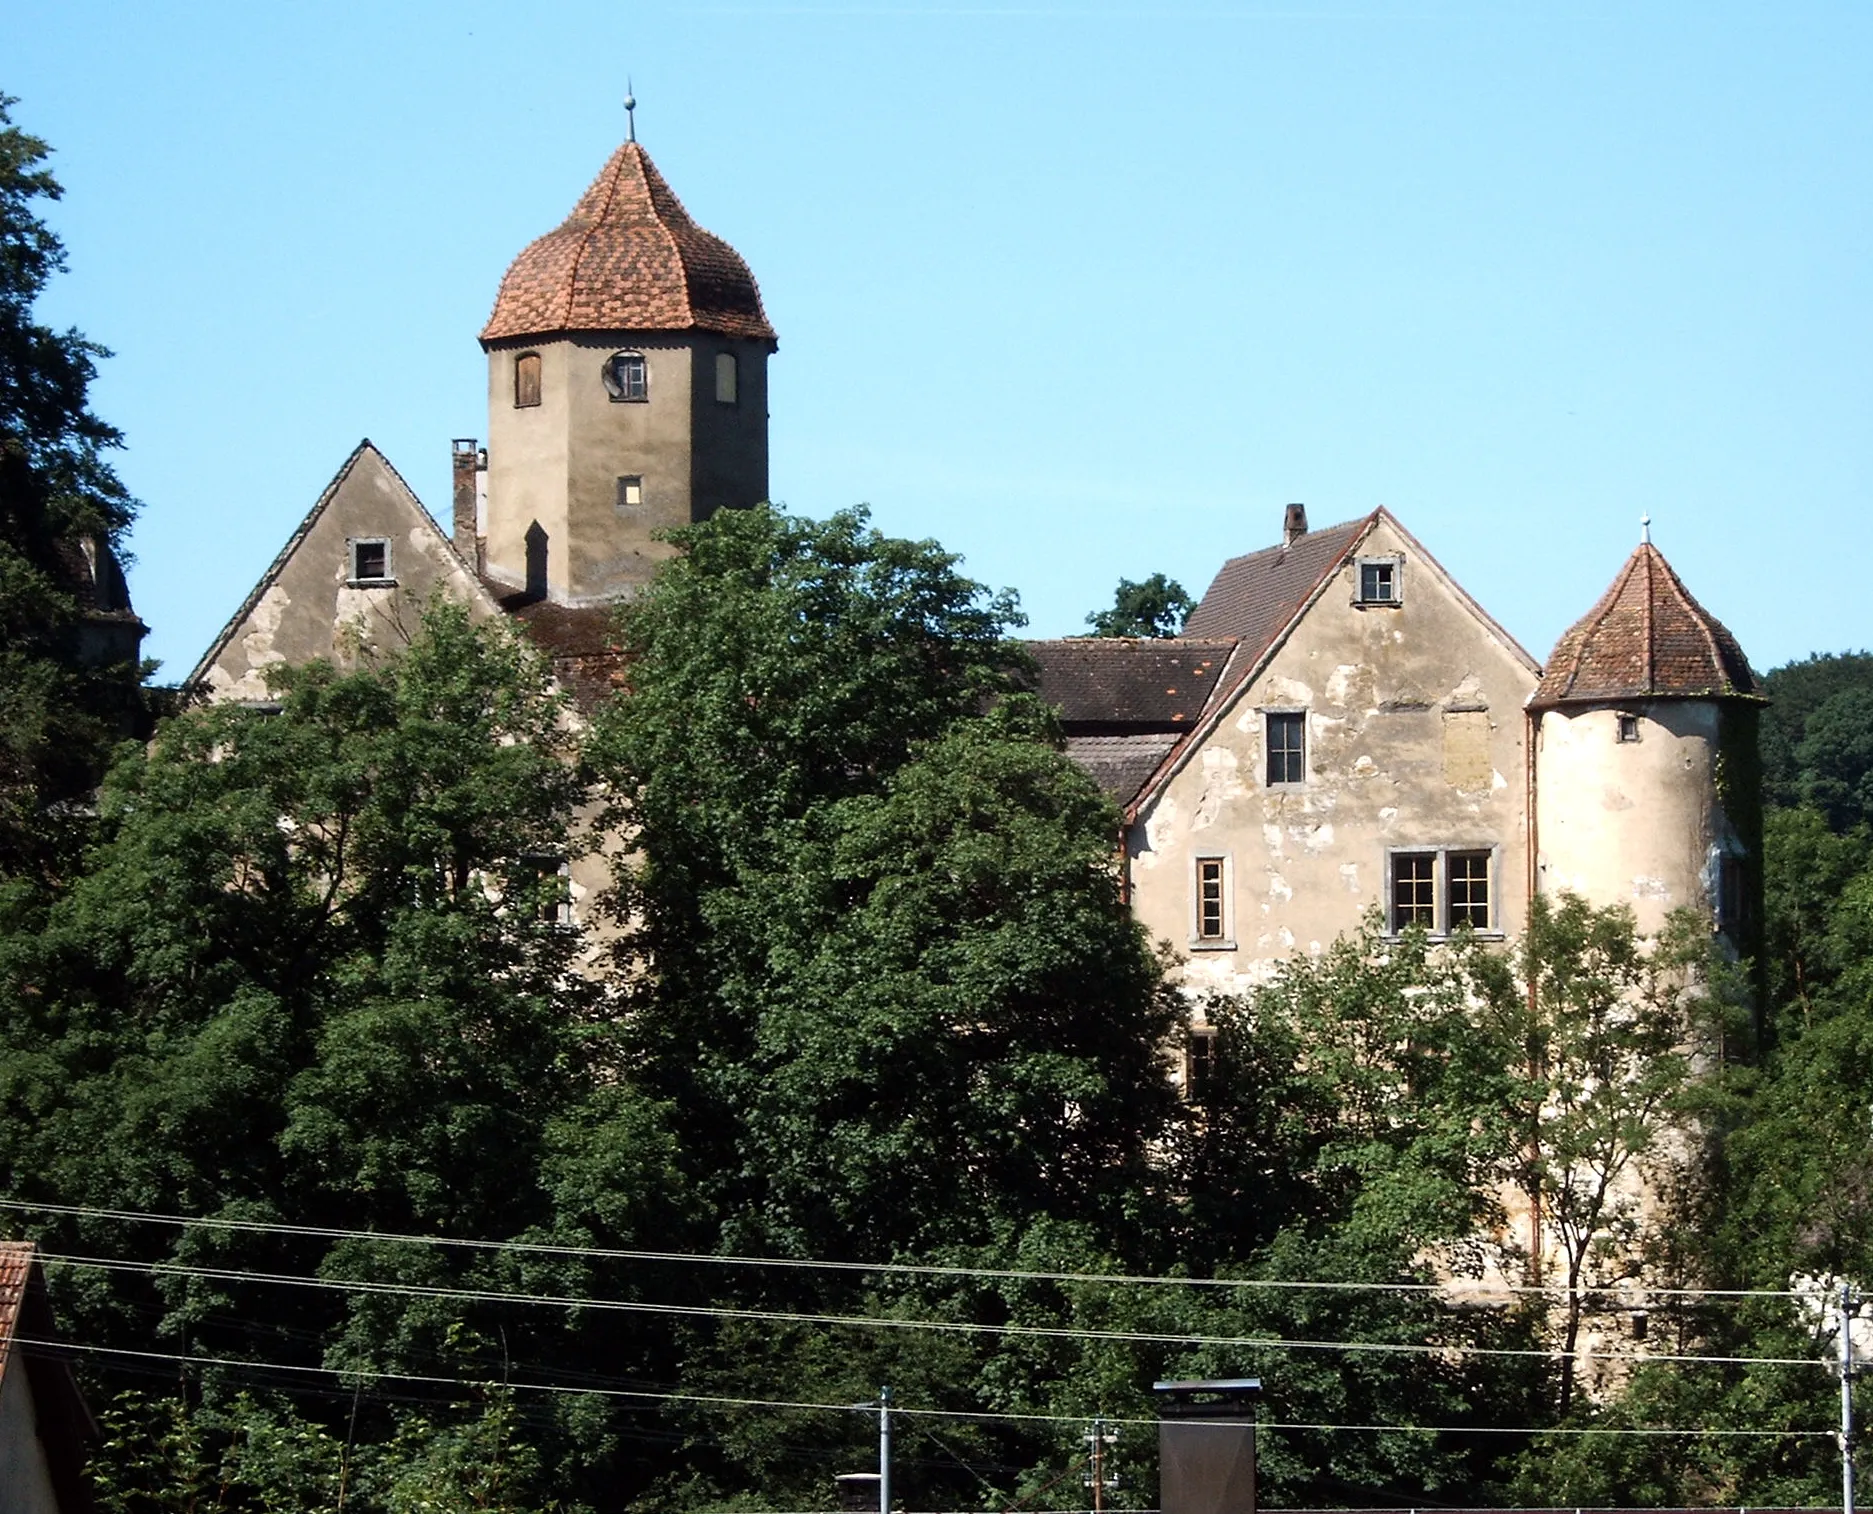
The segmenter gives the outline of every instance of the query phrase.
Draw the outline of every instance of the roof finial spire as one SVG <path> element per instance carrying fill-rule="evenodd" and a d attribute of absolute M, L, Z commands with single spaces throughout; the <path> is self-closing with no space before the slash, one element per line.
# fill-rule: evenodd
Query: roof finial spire
<path fill-rule="evenodd" d="M 627 114 L 627 140 L 632 143 L 636 142 L 635 131 L 634 114 L 636 103 L 630 77 L 627 74 L 627 93 L 624 99 L 623 104 Z"/>
<path fill-rule="evenodd" d="M 1641 521 L 1642 533 L 1642 544 L 1651 545 L 1651 518 L 1649 514 L 1642 515 Z"/>

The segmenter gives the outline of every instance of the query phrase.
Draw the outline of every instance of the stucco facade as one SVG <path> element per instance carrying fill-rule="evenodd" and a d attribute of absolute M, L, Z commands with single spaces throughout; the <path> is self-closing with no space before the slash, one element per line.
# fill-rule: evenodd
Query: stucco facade
<path fill-rule="evenodd" d="M 768 487 L 766 345 L 713 334 L 618 332 L 494 343 L 488 353 L 488 460 L 484 572 L 498 584 L 578 607 L 609 603 L 642 587 L 672 550 L 657 535 L 725 508 L 746 507 L 766 499 Z M 620 395 L 607 382 L 607 364 L 615 358 L 642 360 L 643 392 Z M 537 364 L 537 381 L 520 370 L 528 360 Z"/>
<path fill-rule="evenodd" d="M 1134 908 L 1151 932 L 1186 953 L 1192 986 L 1229 989 L 1262 979 L 1291 952 L 1314 952 L 1355 926 L 1365 911 L 1390 909 L 1394 858 L 1430 857 L 1434 934 L 1449 931 L 1447 860 L 1452 853 L 1482 859 L 1482 880 L 1466 879 L 1465 907 L 1483 910 L 1485 934 L 1514 933 L 1524 923 L 1526 858 L 1525 703 L 1539 668 L 1389 515 L 1379 514 L 1288 626 L 1208 715 L 1200 738 L 1176 755 L 1136 807 L 1125 836 Z M 1379 603 L 1361 597 L 1361 565 L 1374 559 L 1393 565 L 1395 594 Z M 1221 864 L 1221 928 L 1204 919 L 1205 864 Z M 1287 754 L 1271 762 L 1271 730 Z M 1292 750 L 1293 721 L 1299 717 L 1299 763 Z"/>
<path fill-rule="evenodd" d="M 477 618 L 499 615 L 500 607 L 456 553 L 439 527 L 380 452 L 366 440 L 349 457 L 264 575 L 190 674 L 189 687 L 212 699 L 266 704 L 272 697 L 267 685 L 268 668 L 317 660 L 354 667 L 360 658 L 393 651 L 412 635 L 425 604 L 438 593 L 467 606 Z"/>

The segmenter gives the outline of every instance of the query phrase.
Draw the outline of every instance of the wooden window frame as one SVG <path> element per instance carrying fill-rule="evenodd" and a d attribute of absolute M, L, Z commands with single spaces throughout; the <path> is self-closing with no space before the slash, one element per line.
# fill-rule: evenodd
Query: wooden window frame
<path fill-rule="evenodd" d="M 1306 709 L 1270 708 L 1262 710 L 1263 742 L 1263 775 L 1268 789 L 1298 789 L 1306 784 L 1308 735 Z M 1276 737 L 1278 728 L 1284 737 L 1291 732 L 1298 740 L 1291 746 L 1284 740 L 1277 748 Z M 1277 776 L 1277 757 L 1282 776 Z M 1288 775 L 1298 769 L 1296 776 Z"/>
<path fill-rule="evenodd" d="M 1200 951 L 1231 951 L 1235 949 L 1233 909 L 1233 861 L 1227 853 L 1193 855 L 1191 862 L 1189 940 L 1190 949 Z"/>
<path fill-rule="evenodd" d="M 536 408 L 542 404 L 543 375 L 541 355 L 535 351 L 516 354 L 514 366 L 514 408 Z"/>

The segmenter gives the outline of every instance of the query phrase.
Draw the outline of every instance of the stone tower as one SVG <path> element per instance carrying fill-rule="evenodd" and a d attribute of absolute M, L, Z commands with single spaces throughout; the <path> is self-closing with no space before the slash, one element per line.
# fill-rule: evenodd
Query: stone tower
<path fill-rule="evenodd" d="M 768 484 L 766 361 L 777 345 L 748 264 L 726 243 L 696 225 L 635 140 L 620 146 L 563 224 L 526 247 L 507 270 L 481 341 L 489 363 L 489 418 L 485 516 L 480 555 L 485 576 L 501 585 L 569 607 L 601 604 L 636 592 L 671 550 L 654 533 L 766 499 Z"/>
<path fill-rule="evenodd" d="M 1760 919 L 1761 830 L 1756 767 L 1759 685 L 1737 640 L 1694 599 L 1649 540 L 1637 549 L 1591 612 L 1562 636 L 1529 703 L 1535 780 L 1535 887 L 1544 894 L 1570 890 L 1596 905 L 1630 904 L 1642 933 L 1656 933 L 1671 910 L 1687 906 L 1706 912 L 1737 951 L 1750 952 Z"/>

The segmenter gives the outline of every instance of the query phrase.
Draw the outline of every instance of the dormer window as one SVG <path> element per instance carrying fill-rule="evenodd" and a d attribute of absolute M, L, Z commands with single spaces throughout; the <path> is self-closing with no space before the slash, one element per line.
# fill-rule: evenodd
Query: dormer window
<path fill-rule="evenodd" d="M 516 408 L 538 407 L 541 403 L 541 356 L 537 353 L 523 353 L 516 358 L 514 372 L 514 404 Z"/>
<path fill-rule="evenodd" d="M 1357 562 L 1358 579 L 1356 604 L 1363 606 L 1394 606 L 1402 603 L 1402 560 L 1396 557 L 1360 558 Z"/>
<path fill-rule="evenodd" d="M 717 403 L 732 406 L 738 404 L 738 362 L 734 353 L 720 351 L 715 358 L 715 396 Z"/>
<path fill-rule="evenodd" d="M 391 544 L 387 538 L 355 538 L 348 541 L 349 571 L 349 582 L 354 585 L 379 586 L 394 583 L 391 573 Z"/>
<path fill-rule="evenodd" d="M 612 402 L 642 402 L 647 400 L 647 365 L 644 356 L 638 353 L 618 352 L 607 359 L 603 369 L 603 381 Z"/>

